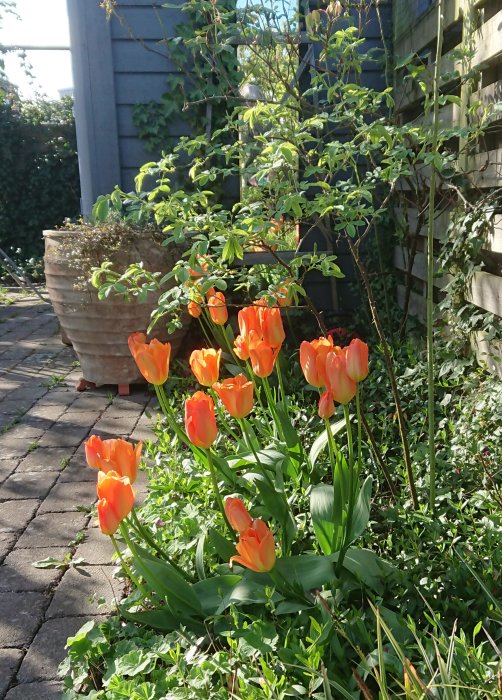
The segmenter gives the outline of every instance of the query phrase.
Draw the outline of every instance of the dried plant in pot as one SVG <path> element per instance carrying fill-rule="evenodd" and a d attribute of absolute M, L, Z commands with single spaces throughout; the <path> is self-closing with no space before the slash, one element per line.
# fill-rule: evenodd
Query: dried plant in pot
<path fill-rule="evenodd" d="M 90 383 L 126 385 L 144 382 L 128 349 L 127 341 L 129 334 L 135 331 L 146 331 L 152 311 L 156 308 L 160 292 L 156 290 L 147 293 L 146 298 L 113 296 L 100 300 L 96 290 L 89 281 L 93 269 L 108 260 L 116 272 L 124 272 L 130 264 L 141 262 L 146 270 L 163 274 L 169 272 L 182 253 L 181 248 L 162 246 L 162 233 L 153 226 L 135 226 L 123 220 L 111 221 L 95 224 L 84 222 L 58 230 L 44 231 L 45 247 L 44 263 L 48 293 L 61 326 L 63 338 L 72 344 L 80 363 L 84 380 Z M 181 329 L 168 337 L 166 327 L 159 323 L 150 334 L 155 337 L 171 341 L 173 357 L 177 352 L 188 329 L 186 322 Z"/>

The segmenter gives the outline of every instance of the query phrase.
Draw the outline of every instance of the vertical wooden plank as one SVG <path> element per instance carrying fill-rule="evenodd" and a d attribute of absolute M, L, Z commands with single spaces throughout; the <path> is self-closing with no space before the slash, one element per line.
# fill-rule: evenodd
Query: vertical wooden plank
<path fill-rule="evenodd" d="M 98 195 L 111 192 L 120 181 L 120 169 L 115 92 L 110 30 L 104 10 L 100 6 L 100 0 L 67 0 L 70 30 L 73 75 L 75 88 L 74 105 L 81 186 L 81 212 L 87 218 Z"/>

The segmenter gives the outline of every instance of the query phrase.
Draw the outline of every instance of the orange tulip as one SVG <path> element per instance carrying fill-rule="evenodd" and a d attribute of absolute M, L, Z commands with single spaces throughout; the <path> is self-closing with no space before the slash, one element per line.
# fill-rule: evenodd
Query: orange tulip
<path fill-rule="evenodd" d="M 238 312 L 238 322 L 240 334 L 244 338 L 248 337 L 251 331 L 253 331 L 261 335 L 261 325 L 259 313 L 259 308 L 256 306 L 250 306 L 242 309 Z"/>
<path fill-rule="evenodd" d="M 280 347 L 284 341 L 285 335 L 280 309 L 276 307 L 272 308 L 264 307 L 259 308 L 259 316 L 263 340 L 273 348 Z"/>
<path fill-rule="evenodd" d="M 267 343 L 261 340 L 254 348 L 250 349 L 250 356 L 253 372 L 258 376 L 262 378 L 268 377 L 272 373 L 280 348 L 280 347 L 273 348 Z"/>
<path fill-rule="evenodd" d="M 253 520 L 242 502 L 239 498 L 227 497 L 225 500 L 224 508 L 227 519 L 233 529 L 240 533 L 248 529 L 252 525 Z"/>
<path fill-rule="evenodd" d="M 348 376 L 346 368 L 346 357 L 345 352 L 338 354 L 335 351 L 328 354 L 326 361 L 326 369 L 328 390 L 329 390 L 334 400 L 341 404 L 346 404 L 353 399 L 356 393 L 356 383 Z"/>
<path fill-rule="evenodd" d="M 215 291 L 212 288 L 208 293 L 208 308 L 212 321 L 217 325 L 224 325 L 228 319 L 228 311 L 226 305 L 224 294 L 220 291 Z"/>
<path fill-rule="evenodd" d="M 348 347 L 346 349 L 346 370 L 348 375 L 353 381 L 357 383 L 365 379 L 368 375 L 368 345 L 359 339 L 357 338 L 352 340 Z"/>
<path fill-rule="evenodd" d="M 311 385 L 318 388 L 326 386 L 326 359 L 328 354 L 334 350 L 333 341 L 331 336 L 327 338 L 323 337 L 312 341 L 303 341 L 300 346 L 300 364 L 307 382 Z"/>
<path fill-rule="evenodd" d="M 85 443 L 85 450 L 86 460 L 89 467 L 100 470 L 106 473 L 110 471 L 118 473 L 120 477 L 128 477 L 132 484 L 136 480 L 138 467 L 141 456 L 142 448 L 142 443 L 138 442 L 135 446 L 129 442 L 123 439 L 110 439 L 104 440 L 93 434 Z"/>
<path fill-rule="evenodd" d="M 169 369 L 171 346 L 169 342 L 163 343 L 155 338 L 149 343 L 146 342 L 146 336 L 142 333 L 134 333 L 129 336 L 128 342 L 129 348 L 143 377 L 150 383 L 156 385 L 164 384 L 168 377 L 169 373 Z"/>
<path fill-rule="evenodd" d="M 221 400 L 229 414 L 234 418 L 241 419 L 248 415 L 251 411 L 253 407 L 253 395 L 254 387 L 253 382 L 249 381 L 244 374 L 240 374 L 233 378 L 227 379 L 220 383 L 217 382 L 213 384 L 213 388 Z"/>
<path fill-rule="evenodd" d="M 277 288 L 277 293 L 275 296 L 280 307 L 287 307 L 291 306 L 292 302 L 292 296 L 290 292 L 288 287 L 289 285 L 289 281 L 286 281 L 283 285 Z"/>
<path fill-rule="evenodd" d="M 191 353 L 189 361 L 192 371 L 200 384 L 210 387 L 218 380 L 219 376 L 221 353 L 221 349 L 217 351 L 212 348 L 206 349 L 195 350 Z"/>
<path fill-rule="evenodd" d="M 98 502 L 97 506 L 99 525 L 103 534 L 112 535 L 117 530 L 120 523 L 130 512 L 134 503 L 135 494 L 128 477 L 121 477 L 116 471 L 111 471 L 106 474 L 100 470 L 98 477 L 97 488 Z"/>
<path fill-rule="evenodd" d="M 267 572 L 272 570 L 276 561 L 275 545 L 273 535 L 268 526 L 261 519 L 254 519 L 249 527 L 245 530 L 240 532 L 240 539 L 236 546 L 238 555 L 231 558 L 230 563 L 236 562 L 249 569 L 256 572 Z"/>
<path fill-rule="evenodd" d="M 189 315 L 190 315 L 194 318 L 198 318 L 201 315 L 202 311 L 200 304 L 194 301 L 189 301 L 187 306 Z"/>
<path fill-rule="evenodd" d="M 238 358 L 244 361 L 249 360 L 249 346 L 248 342 L 246 338 L 240 335 L 235 338 L 234 345 L 234 351 Z"/>
<path fill-rule="evenodd" d="M 200 391 L 199 391 L 185 401 L 185 426 L 188 437 L 193 444 L 201 448 L 208 449 L 216 439 L 218 431 L 216 423 L 214 403 L 210 396 Z"/>
<path fill-rule="evenodd" d="M 321 418 L 325 419 L 329 419 L 333 416 L 335 412 L 335 408 L 334 404 L 333 399 L 329 391 L 325 391 L 320 397 L 318 405 L 318 414 Z"/>

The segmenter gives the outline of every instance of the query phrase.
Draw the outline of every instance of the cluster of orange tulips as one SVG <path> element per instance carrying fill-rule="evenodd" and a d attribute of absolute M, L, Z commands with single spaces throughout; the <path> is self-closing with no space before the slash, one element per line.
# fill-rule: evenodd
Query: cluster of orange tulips
<path fill-rule="evenodd" d="M 142 442 L 134 445 L 123 439 L 113 439 L 103 440 L 94 434 L 85 443 L 86 460 L 89 467 L 98 470 L 97 492 L 98 498 L 97 509 L 100 528 L 104 534 L 113 535 L 117 530 L 121 522 L 131 511 L 134 505 L 135 493 L 132 485 L 136 479 L 138 467 L 142 451 Z"/>
<path fill-rule="evenodd" d="M 261 378 L 269 404 L 273 401 L 267 379 L 274 369 L 285 335 L 280 309 L 278 305 L 271 308 L 260 300 L 253 305 L 243 308 L 238 313 L 239 335 L 235 338 L 233 352 L 241 360 L 252 365 L 251 379 L 243 373 L 220 381 L 221 349 L 205 348 L 192 351 L 189 361 L 191 369 L 197 380 L 209 393 L 199 390 L 185 400 L 184 431 L 180 428 L 162 387 L 169 375 L 171 345 L 154 339 L 148 342 L 144 333 L 133 333 L 129 338 L 129 348 L 144 378 L 155 387 L 160 404 L 172 428 L 185 443 L 204 452 L 221 512 L 228 526 L 238 533 L 237 554 L 230 560 L 257 572 L 272 571 L 276 558 L 274 538 L 269 528 L 262 520 L 251 517 L 240 499 L 228 497 L 223 505 L 214 470 L 211 448 L 218 436 L 218 430 L 214 398 L 218 397 L 229 415 L 237 420 L 243 431 L 244 439 L 248 437 L 245 419 L 253 409 L 257 377 Z M 335 413 L 335 402 L 343 405 L 348 425 L 347 405 L 356 395 L 359 400 L 358 384 L 368 376 L 368 345 L 356 337 L 347 347 L 335 346 L 331 336 L 302 342 L 300 348 L 300 363 L 306 381 L 320 391 L 318 414 L 326 421 Z M 102 532 L 112 535 L 133 507 L 134 493 L 132 488 L 141 454 L 141 443 L 135 446 L 124 440 L 102 440 L 94 435 L 86 443 L 86 455 L 89 466 L 99 470 L 98 485 L 98 516 Z M 211 289 L 208 294 L 208 311 L 214 325 L 223 325 L 228 318 L 224 295 Z M 195 316 L 200 316 L 200 303 L 197 309 L 189 311 Z M 350 461 L 352 465 L 352 442 L 350 438 Z M 275 413 L 274 405 L 270 405 L 273 417 Z"/>
<path fill-rule="evenodd" d="M 312 341 L 302 341 L 300 348 L 300 364 L 306 380 L 310 385 L 319 389 L 324 389 L 319 400 L 318 411 L 321 418 L 328 419 L 335 413 L 334 401 L 345 406 L 356 396 L 357 384 L 366 378 L 368 374 L 368 345 L 356 337 L 347 347 L 334 346 L 331 336 L 327 337 L 321 337 Z"/>

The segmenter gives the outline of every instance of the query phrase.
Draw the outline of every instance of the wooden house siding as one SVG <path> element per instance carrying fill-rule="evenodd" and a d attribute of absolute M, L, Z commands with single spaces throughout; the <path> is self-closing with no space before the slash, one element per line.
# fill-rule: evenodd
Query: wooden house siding
<path fill-rule="evenodd" d="M 176 26 L 183 22 L 183 13 L 178 9 L 165 9 L 151 0 L 118 0 L 117 7 L 120 20 L 114 15 L 109 22 L 99 0 L 67 0 L 69 13 L 75 90 L 75 109 L 78 149 L 82 186 L 82 213 L 87 217 L 98 195 L 111 192 L 117 184 L 126 191 L 134 188 L 134 178 L 143 162 L 159 159 L 160 154 L 147 150 L 144 142 L 139 138 L 133 120 L 133 108 L 136 104 L 159 100 L 167 90 L 168 75 L 178 71 L 168 58 L 163 39 L 174 36 Z M 181 116 L 171 122 L 169 135 L 173 137 L 190 135 L 190 128 Z"/>

